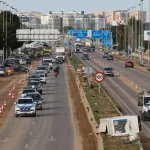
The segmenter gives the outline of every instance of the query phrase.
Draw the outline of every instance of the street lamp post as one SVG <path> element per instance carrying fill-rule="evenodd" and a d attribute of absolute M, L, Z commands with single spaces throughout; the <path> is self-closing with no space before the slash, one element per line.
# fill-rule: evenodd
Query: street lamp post
<path fill-rule="evenodd" d="M 144 20 L 143 15 L 143 0 L 140 0 L 141 4 L 141 14 L 142 12 L 141 17 L 141 36 L 142 34 L 143 35 L 143 31 L 144 33 L 143 28 L 143 24 Z M 141 60 L 143 64 L 143 36 L 142 36 L 141 37 L 141 45 L 142 49 L 141 54 Z"/>
<path fill-rule="evenodd" d="M 0 56 L 1 60 L 3 60 L 3 57 L 4 53 L 0 53 L 2 54 Z M 3 1 L 0 1 L 0 7 L 2 2 L 3 5 Z M 2 52 L 4 52 L 3 50 Z M 3 11 L 3 13 L 4 13 L 4 12 Z"/>
<path fill-rule="evenodd" d="M 129 46 L 130 42 L 130 21 L 129 23 L 130 17 L 130 9 L 127 10 L 129 15 L 128 22 L 128 56 L 129 56 L 130 44 Z"/>
<path fill-rule="evenodd" d="M 4 24 L 5 26 L 4 21 L 4 5 L 7 3 L 3 2 L 3 61 L 5 59 L 4 52 Z"/>
<path fill-rule="evenodd" d="M 7 44 L 7 15 L 8 9 L 7 11 L 7 6 L 8 6 L 10 5 L 6 4 L 6 42 L 5 40 L 6 44 L 6 59 L 8 55 L 8 50 L 7 47 L 8 49 Z"/>

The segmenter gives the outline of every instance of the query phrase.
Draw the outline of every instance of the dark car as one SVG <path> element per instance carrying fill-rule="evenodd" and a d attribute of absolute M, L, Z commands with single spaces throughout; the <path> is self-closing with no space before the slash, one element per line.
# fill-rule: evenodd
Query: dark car
<path fill-rule="evenodd" d="M 42 102 L 43 98 L 41 98 L 41 95 L 37 92 L 33 92 L 26 94 L 27 97 L 31 97 L 36 104 L 36 109 L 38 109 L 42 110 Z"/>
<path fill-rule="evenodd" d="M 61 58 L 57 58 L 56 64 L 63 64 L 63 58 L 59 57 Z"/>
<path fill-rule="evenodd" d="M 107 60 L 113 60 L 113 56 L 112 55 L 108 55 L 107 58 Z"/>
<path fill-rule="evenodd" d="M 107 58 L 109 55 L 106 51 L 103 56 L 103 58 Z"/>
<path fill-rule="evenodd" d="M 132 61 L 126 61 L 125 66 L 125 68 L 130 67 L 132 67 L 133 69 L 134 65 Z"/>
<path fill-rule="evenodd" d="M 114 76 L 114 72 L 112 67 L 105 67 L 103 70 L 104 75 L 109 76 Z"/>
<path fill-rule="evenodd" d="M 19 72 L 17 73 L 21 72 L 28 73 L 29 71 L 30 70 L 26 67 L 22 65 L 14 65 L 13 68 L 14 72 Z"/>
<path fill-rule="evenodd" d="M 89 58 L 88 54 L 84 53 L 82 56 L 82 59 L 85 60 L 89 60 Z"/>
<path fill-rule="evenodd" d="M 35 89 L 36 89 L 36 91 L 40 93 L 42 96 L 42 85 L 40 81 L 31 81 L 27 83 L 28 85 L 28 87 Z"/>
<path fill-rule="evenodd" d="M 89 47 L 91 52 L 94 52 L 95 50 L 95 46 L 90 46 L 92 47 Z"/>

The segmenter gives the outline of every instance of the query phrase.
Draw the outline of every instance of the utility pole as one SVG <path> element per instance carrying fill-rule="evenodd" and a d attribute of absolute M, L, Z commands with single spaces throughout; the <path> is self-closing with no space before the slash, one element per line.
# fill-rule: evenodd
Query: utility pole
<path fill-rule="evenodd" d="M 131 37 L 132 41 L 131 39 L 132 43 L 132 47 L 131 45 L 132 49 L 133 52 L 134 47 L 134 38 L 133 34 L 134 36 L 133 31 L 133 7 L 131 7 L 132 12 L 131 10 L 131 12 L 132 16 L 131 14 L 132 24 L 132 30 Z"/>
<path fill-rule="evenodd" d="M 6 59 L 8 56 L 8 50 L 7 47 L 8 49 L 7 44 L 7 6 L 8 6 L 10 5 L 6 4 L 6 42 L 5 40 L 6 44 Z"/>
<path fill-rule="evenodd" d="M 130 44 L 129 46 L 130 42 L 130 21 L 129 23 L 130 17 L 130 9 L 128 9 L 129 14 L 128 23 L 128 56 L 129 56 Z"/>
<path fill-rule="evenodd" d="M 144 22 L 143 13 L 143 0 L 139 0 L 141 1 L 141 14 L 142 12 L 141 19 L 141 36 L 142 34 L 141 39 L 141 49 L 142 47 L 141 56 L 141 60 L 143 64 L 143 31 L 144 33 L 143 28 L 143 22 L 144 24 L 143 20 Z"/>
<path fill-rule="evenodd" d="M 148 71 L 150 69 L 149 64 L 150 66 L 150 46 L 149 48 L 150 44 L 150 37 L 149 35 L 148 44 L 148 57 L 149 55 L 148 60 Z M 150 0 L 149 1 L 149 23 L 150 21 Z M 149 31 L 150 29 L 150 24 L 149 26 Z"/>
<path fill-rule="evenodd" d="M 140 33 L 141 29 L 140 26 L 141 28 L 140 22 L 141 24 L 140 16 L 139 18 L 140 15 L 141 14 L 140 9 L 141 4 L 138 4 L 139 8 L 139 9 L 140 14 L 139 14 L 138 15 L 139 26 L 138 29 L 139 27 L 138 36 L 138 52 L 142 51 L 141 50 L 140 46 L 141 48 L 141 43 L 140 39 L 141 31 Z M 140 56 L 140 52 L 139 55 L 139 61 L 141 61 Z"/>

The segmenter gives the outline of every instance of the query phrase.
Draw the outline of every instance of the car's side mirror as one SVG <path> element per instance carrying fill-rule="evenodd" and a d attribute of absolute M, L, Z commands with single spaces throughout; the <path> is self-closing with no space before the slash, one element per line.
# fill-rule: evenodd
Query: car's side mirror
<path fill-rule="evenodd" d="M 143 105 L 139 100 L 138 105 L 139 106 L 143 106 Z"/>
<path fill-rule="evenodd" d="M 43 98 L 40 99 L 43 100 Z"/>
<path fill-rule="evenodd" d="M 18 104 L 16 103 L 18 102 L 14 102 L 14 105 Z"/>

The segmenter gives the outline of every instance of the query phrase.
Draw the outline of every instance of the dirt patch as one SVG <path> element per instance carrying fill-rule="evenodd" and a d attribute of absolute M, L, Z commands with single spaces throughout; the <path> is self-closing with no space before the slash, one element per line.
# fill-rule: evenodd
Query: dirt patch
<path fill-rule="evenodd" d="M 96 137 L 88 120 L 86 112 L 82 103 L 81 102 L 82 100 L 79 94 L 79 92 L 78 87 L 77 87 L 75 78 L 72 71 L 69 69 L 68 68 L 69 84 L 69 89 L 70 93 L 74 108 L 74 115 L 77 122 L 78 127 L 79 131 L 78 136 L 81 137 L 82 143 L 82 149 L 85 150 L 98 150 L 97 138 Z"/>
<path fill-rule="evenodd" d="M 1 113 L 0 126 L 1 128 L 4 125 L 6 118 L 9 113 L 10 110 L 14 104 L 14 103 L 20 94 L 20 92 L 23 87 L 25 83 L 25 79 L 26 75 L 22 74 L 23 75 L 19 75 L 6 77 L 2 79 L 0 79 L 1 80 L 0 85 L 1 89 L 0 90 L 1 94 L 0 95 L 0 108 L 4 103 L 5 100 L 7 105 L 5 108 L 4 106 L 4 110 L 2 114 Z M 8 95 L 9 91 L 12 90 L 12 89 L 15 84 L 14 97 L 15 98 L 10 98 L 9 100 Z M 22 80 L 19 84 L 19 80 L 22 79 Z"/>

